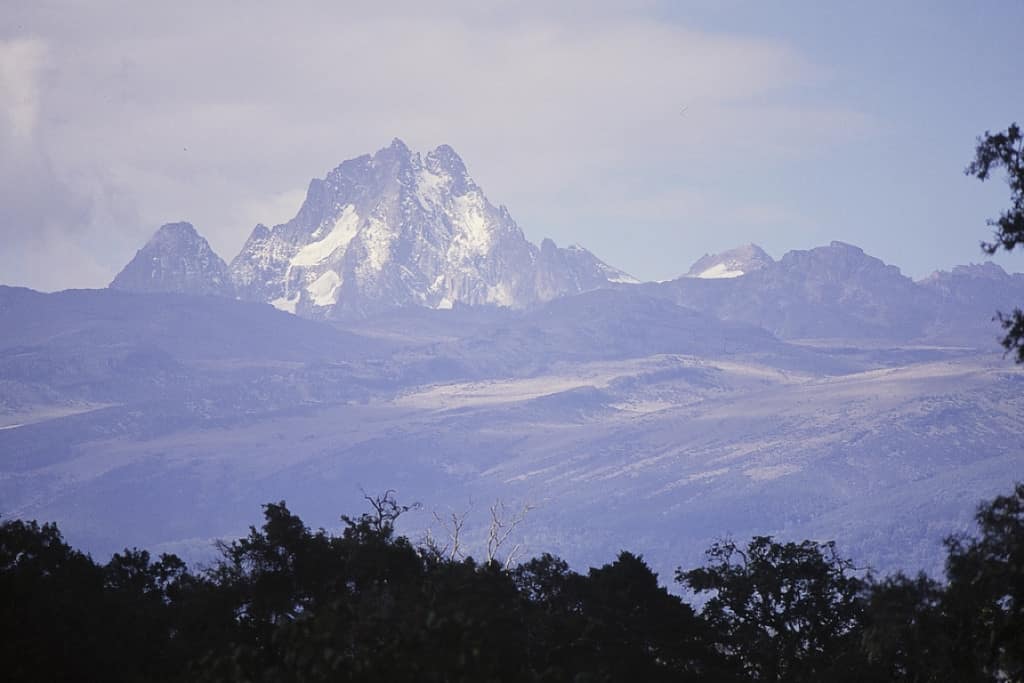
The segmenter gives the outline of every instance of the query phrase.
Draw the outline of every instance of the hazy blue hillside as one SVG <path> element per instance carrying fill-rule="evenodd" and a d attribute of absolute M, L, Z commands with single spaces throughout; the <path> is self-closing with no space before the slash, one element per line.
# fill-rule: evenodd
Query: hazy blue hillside
<path fill-rule="evenodd" d="M 174 549 L 195 557 L 208 552 L 210 538 L 241 533 L 264 501 L 285 499 L 312 524 L 334 526 L 339 513 L 360 506 L 361 490 L 397 489 L 402 500 L 423 502 L 425 510 L 405 521 L 414 536 L 438 525 L 431 512 L 472 507 L 466 538 L 479 540 L 491 501 L 533 505 L 521 538 L 532 552 L 555 551 L 576 564 L 602 560 L 612 547 L 642 551 L 661 572 L 694 560 L 720 534 L 835 538 L 855 557 L 883 568 L 934 568 L 942 555 L 941 537 L 968 524 L 975 502 L 1003 489 L 1020 473 L 1021 457 L 1013 445 L 1022 414 L 1021 373 L 997 354 L 967 348 L 866 342 L 790 344 L 747 322 L 727 322 L 636 288 L 602 290 L 557 300 L 525 312 L 489 308 L 409 309 L 355 322 L 350 330 L 227 298 L 103 291 L 36 292 L 2 287 L 0 303 L 7 325 L 0 340 L 0 514 L 58 521 L 71 539 L 101 554 L 128 544 Z"/>

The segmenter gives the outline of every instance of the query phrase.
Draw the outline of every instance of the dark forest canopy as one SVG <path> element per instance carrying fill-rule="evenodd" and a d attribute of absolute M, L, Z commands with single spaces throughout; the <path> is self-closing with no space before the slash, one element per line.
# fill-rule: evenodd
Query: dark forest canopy
<path fill-rule="evenodd" d="M 0 523 L 0 656 L 6 681 L 747 681 L 1024 681 L 1024 483 L 978 508 L 978 534 L 947 539 L 947 577 L 942 584 L 923 575 L 874 578 L 839 555 L 832 543 L 785 543 L 759 536 L 744 546 L 726 540 L 708 549 L 706 566 L 676 572 L 675 581 L 701 599 L 699 610 L 665 588 L 639 555 L 623 552 L 610 563 L 582 574 L 547 553 L 513 567 L 449 557 L 432 545 L 419 546 L 395 532 L 394 521 L 404 510 L 390 494 L 372 499 L 373 512 L 343 519 L 341 536 L 309 528 L 281 502 L 264 506 L 264 523 L 239 540 L 220 544 L 220 559 L 207 569 L 191 570 L 173 555 L 153 559 L 146 550 L 126 550 L 102 565 L 66 544 L 55 525 L 14 520 Z"/>

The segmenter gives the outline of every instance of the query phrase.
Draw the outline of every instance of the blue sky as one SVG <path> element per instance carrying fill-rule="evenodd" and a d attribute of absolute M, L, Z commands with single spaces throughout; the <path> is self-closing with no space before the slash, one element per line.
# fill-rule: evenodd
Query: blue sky
<path fill-rule="evenodd" d="M 611 263 L 647 280 L 675 277 L 703 254 L 755 241 L 774 255 L 840 240 L 856 244 L 914 277 L 983 258 L 977 243 L 990 235 L 984 222 L 1007 205 L 1007 190 L 999 178 L 984 185 L 963 175 L 978 134 L 1024 120 L 1024 90 L 1018 66 L 1024 3 L 625 2 L 310 2 L 293 5 L 182 2 L 164 6 L 113 0 L 76 4 L 12 0 L 0 25 L 0 234 L 0 282 L 50 289 L 104 285 L 161 223 L 189 219 L 229 261 L 257 221 L 273 224 L 294 215 L 310 177 L 322 176 L 342 160 L 386 146 L 395 135 L 421 151 L 446 142 L 457 149 L 493 203 L 506 204 L 530 239 L 583 244 Z M 1019 254 L 997 259 L 1008 269 L 1021 271 Z"/>
<path fill-rule="evenodd" d="M 832 72 L 828 82 L 801 95 L 860 111 L 872 120 L 871 131 L 853 144 L 819 158 L 806 169 L 801 162 L 781 165 L 776 192 L 810 219 L 807 229 L 820 240 L 834 238 L 855 242 L 918 277 L 934 267 L 981 259 L 976 242 L 989 236 L 982 220 L 1008 205 L 1006 188 L 999 177 L 985 187 L 961 173 L 972 156 L 976 137 L 986 129 L 997 130 L 1024 118 L 1024 81 L 1020 68 L 1020 27 L 1024 25 L 1024 3 L 883 2 L 845 3 L 782 2 L 778 3 L 718 3 L 702 12 L 670 12 L 671 20 L 688 20 L 703 28 L 774 38 L 796 46 L 807 58 Z M 784 230 L 781 243 L 772 243 L 773 251 L 791 248 L 792 234 Z M 1020 256 L 997 259 L 1007 268 L 1020 270 Z"/>

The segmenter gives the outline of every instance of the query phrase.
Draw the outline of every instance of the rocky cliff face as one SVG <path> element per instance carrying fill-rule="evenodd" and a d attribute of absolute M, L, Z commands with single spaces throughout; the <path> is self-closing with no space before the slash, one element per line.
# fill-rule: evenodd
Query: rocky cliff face
<path fill-rule="evenodd" d="M 225 262 L 215 254 L 206 240 L 198 234 L 190 223 L 182 222 L 163 225 L 150 240 L 109 284 L 112 289 L 147 292 L 170 292 L 234 297 L 234 289 Z"/>

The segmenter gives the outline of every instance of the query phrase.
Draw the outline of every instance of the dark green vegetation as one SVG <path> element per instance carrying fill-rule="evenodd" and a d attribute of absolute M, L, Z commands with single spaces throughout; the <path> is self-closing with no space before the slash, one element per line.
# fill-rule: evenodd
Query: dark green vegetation
<path fill-rule="evenodd" d="M 706 566 L 676 573 L 675 580 L 703 603 L 699 610 L 666 590 L 640 557 L 624 551 L 612 562 L 581 575 L 548 553 L 506 570 L 499 563 L 447 558 L 435 546 L 417 546 L 395 532 L 394 521 L 405 510 L 389 495 L 371 499 L 373 513 L 344 518 L 341 536 L 310 529 L 282 503 L 265 505 L 263 526 L 242 539 L 220 545 L 221 559 L 206 569 L 191 571 L 174 555 L 153 560 L 145 550 L 124 550 L 103 566 L 65 544 L 56 526 L 11 520 L 0 523 L 0 661 L 7 681 L 742 681 L 1024 681 L 1024 483 L 979 507 L 977 536 L 948 538 L 947 582 L 897 575 L 878 581 L 838 555 L 832 543 L 784 543 L 758 536 L 744 547 L 726 540 L 708 549 Z"/>
<path fill-rule="evenodd" d="M 978 139 L 975 158 L 965 170 L 966 174 L 975 176 L 984 182 L 996 168 L 1005 168 L 1007 183 L 1011 192 L 1010 208 L 1001 213 L 998 219 L 991 219 L 987 222 L 995 228 L 995 241 L 989 243 L 983 242 L 981 246 L 990 255 L 1001 249 L 1009 251 L 1024 243 L 1024 137 L 1019 126 L 1014 122 L 1003 132 L 993 134 L 988 131 Z M 998 317 L 1006 333 L 1001 343 L 1008 351 L 1015 352 L 1018 364 L 1024 362 L 1024 311 L 1018 307 L 1009 314 L 1000 313 Z"/>

